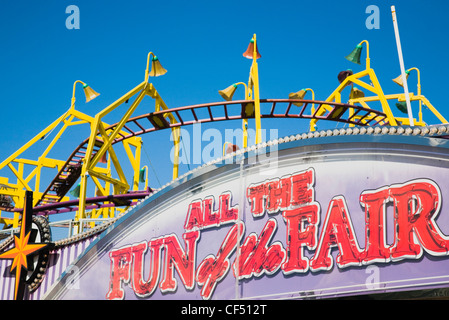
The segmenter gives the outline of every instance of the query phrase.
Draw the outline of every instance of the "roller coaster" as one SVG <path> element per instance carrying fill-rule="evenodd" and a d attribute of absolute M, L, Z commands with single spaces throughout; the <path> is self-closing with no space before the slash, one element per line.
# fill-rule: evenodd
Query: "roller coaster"
<path fill-rule="evenodd" d="M 418 94 L 384 94 L 374 71 L 370 65 L 368 41 L 364 40 L 358 46 L 359 50 L 363 43 L 367 45 L 366 69 L 353 75 L 351 70 L 340 72 L 338 79 L 341 84 L 324 100 L 315 100 L 313 89 L 307 88 L 291 94 L 288 99 L 261 99 L 259 95 L 258 60 L 261 56 L 257 48 L 255 34 L 243 56 L 252 60 L 248 83 L 237 83 L 220 92 L 226 101 L 178 107 L 168 107 L 152 83 L 148 82 L 149 77 L 162 76 L 166 71 L 161 65 L 157 56 L 152 52 L 148 53 L 144 81 L 92 117 L 75 109 L 75 90 L 77 84 L 82 84 L 88 101 L 99 95 L 81 80 L 74 81 L 71 107 L 67 111 L 23 146 L 0 163 L 0 222 L 3 226 L 2 236 L 6 237 L 20 226 L 24 203 L 25 191 L 34 191 L 33 209 L 34 215 L 47 216 L 74 211 L 73 228 L 68 234 L 77 234 L 120 215 L 154 191 L 142 177 L 146 171 L 141 166 L 142 135 L 168 129 L 172 132 L 174 147 L 173 179 L 177 179 L 181 137 L 180 128 L 194 124 L 236 120 L 242 120 L 243 148 L 248 148 L 248 120 L 254 119 L 256 130 L 256 145 L 261 145 L 261 119 L 301 119 L 309 121 L 310 135 L 318 134 L 316 127 L 318 121 L 333 121 L 357 128 L 370 127 L 382 128 L 407 126 L 426 127 L 422 114 L 422 106 L 427 107 L 444 125 L 447 121 L 421 92 L 419 81 L 419 71 L 416 67 L 408 70 L 418 70 Z M 65 160 L 48 158 L 48 154 L 55 146 L 67 127 L 88 124 L 91 132 Z M 419 117 L 410 124 L 410 118 L 394 116 L 388 101 L 394 100 L 399 109 L 407 99 L 419 102 Z M 25 151 L 50 134 L 55 134 L 45 151 L 35 159 L 20 158 Z M 134 111 L 147 96 L 154 100 L 155 107 L 153 112 L 135 116 Z M 119 107 L 126 107 L 120 119 L 116 124 L 107 124 L 103 119 Z M 56 174 L 48 185 L 41 186 L 42 168 L 55 170 Z M 133 172 L 132 183 L 128 183 L 121 165 L 126 160 L 131 164 Z M 232 96 L 238 84 L 245 85 L 245 99 L 233 101 Z M 119 159 L 116 149 L 119 144 L 126 150 L 127 159 Z M 347 87 L 351 89 L 349 101 L 342 103 L 342 91 Z M 312 91 L 312 100 L 303 99 L 307 91 Z M 5 173 L 8 169 L 16 181 L 10 181 Z M 381 110 L 377 110 L 369 105 L 380 102 Z M 356 85 L 373 94 L 367 97 Z M 145 181 L 145 187 L 139 191 L 139 182 Z M 90 223 L 78 224 L 85 219 L 91 219 Z M 70 200 L 69 192 L 76 196 L 76 200 Z M 26 173 L 25 167 L 33 169 Z M 57 126 L 63 126 L 55 133 Z M 93 182 L 93 189 L 87 186 Z"/>
<path fill-rule="evenodd" d="M 241 169 L 237 179 L 235 167 L 215 168 L 217 176 L 209 176 L 208 167 L 223 159 L 253 152 L 267 153 L 266 146 L 292 142 L 294 146 L 284 147 L 284 159 L 291 167 L 282 180 L 305 185 L 312 190 L 315 172 L 313 168 L 302 171 L 294 165 L 320 148 L 308 146 L 308 139 L 321 138 L 331 141 L 318 157 L 326 153 L 356 161 L 362 158 L 378 163 L 377 155 L 401 157 L 403 150 L 395 150 L 401 141 L 377 143 L 375 139 L 356 141 L 356 152 L 349 146 L 353 135 L 370 135 L 423 136 L 447 141 L 449 134 L 448 122 L 421 92 L 419 68 L 411 68 L 393 81 L 402 86 L 412 70 L 418 73 L 417 93 L 385 94 L 370 63 L 368 40 L 364 40 L 345 58 L 360 65 L 362 45 L 366 45 L 365 69 L 356 73 L 346 69 L 338 74 L 339 85 L 325 100 L 315 99 L 313 88 L 305 88 L 289 94 L 288 98 L 269 99 L 260 97 L 258 63 L 260 57 L 255 34 L 242 56 L 252 61 L 247 83 L 238 82 L 218 92 L 225 101 L 177 107 L 168 106 L 148 78 L 165 75 L 166 71 L 153 51 L 147 55 L 144 81 L 91 117 L 75 108 L 75 92 L 78 85 L 82 85 L 87 102 L 100 95 L 81 80 L 74 81 L 70 108 L 0 164 L 0 250 L 3 259 L 14 259 L 11 270 L 17 265 L 15 290 L 11 289 L 11 275 L 3 276 L 2 297 L 10 297 L 34 299 L 57 298 L 69 286 L 66 282 L 72 264 L 92 265 L 91 258 L 100 259 L 106 254 L 111 267 L 107 299 L 123 298 L 120 285 L 127 282 L 125 268 L 143 261 L 128 254 L 129 245 L 112 251 L 111 247 L 120 246 L 123 229 L 145 226 L 147 219 L 154 219 L 149 229 L 159 229 L 157 218 L 166 223 L 166 216 L 158 217 L 154 212 L 170 212 L 172 205 L 182 204 L 181 210 L 172 214 L 182 220 L 186 208 L 196 204 L 199 208 L 209 202 L 208 225 L 201 225 L 199 213 L 190 220 L 195 227 L 184 227 L 186 248 L 182 250 L 175 233 L 138 242 L 133 248 L 133 255 L 143 254 L 151 244 L 152 256 L 159 256 L 164 245 L 166 258 L 164 268 L 173 272 L 176 259 L 184 259 L 185 265 L 176 271 L 185 273 L 187 281 L 203 286 L 215 258 L 209 254 L 197 267 L 189 250 L 194 250 L 201 230 L 214 227 L 217 232 L 225 231 L 229 221 L 234 223 L 216 256 L 232 253 L 245 221 L 249 229 L 252 218 L 232 221 L 232 215 L 239 211 L 238 205 L 245 206 L 248 199 L 231 204 L 231 192 L 223 188 L 215 213 L 212 193 L 204 193 L 204 200 L 193 199 L 208 179 L 218 185 L 225 179 L 230 186 L 234 179 L 242 186 L 242 172 L 252 168 Z M 198 124 L 226 122 L 241 121 L 242 146 L 225 143 L 222 157 L 202 165 L 205 169 L 196 175 L 179 174 L 182 140 L 181 129 Z M 173 144 L 172 181 L 158 189 L 148 183 L 148 166 L 142 166 L 143 135 L 151 137 L 164 130 L 171 132 Z M 275 119 L 307 122 L 306 132 L 269 141 L 262 139 L 262 120 L 267 123 Z M 91 129 L 67 157 L 55 159 L 48 155 L 59 148 L 60 139 L 68 128 L 84 125 Z M 411 160 L 425 158 L 430 161 L 446 161 L 446 154 L 437 148 L 424 152 L 418 142 L 416 148 L 404 149 Z M 276 252 L 281 260 L 268 259 L 279 270 L 285 251 L 277 240 L 265 253 Z M 280 187 L 276 177 L 271 180 L 249 184 L 248 190 L 278 184 L 275 191 L 284 190 L 289 198 L 288 188 Z M 136 116 L 138 106 L 149 97 L 154 103 L 154 110 Z M 26 251 L 30 234 L 30 223 L 39 231 L 33 233 L 30 246 L 47 246 L 41 252 L 31 255 L 32 250 Z M 24 156 L 31 148 L 48 140 L 45 150 L 32 158 Z M 144 296 L 155 293 L 146 287 L 158 282 L 133 285 L 132 289 Z M 265 237 L 276 229 L 276 221 L 272 216 L 267 222 L 260 237 Z M 52 239 L 51 227 L 66 228 L 67 234 L 59 239 Z M 424 107 L 438 119 L 439 123 L 428 124 L 423 118 Z M 176 281 L 161 282 L 162 293 L 175 291 Z M 245 100 L 232 100 L 238 85 L 245 86 Z M 344 128 L 318 130 L 318 123 L 336 123 Z M 436 187 L 427 181 L 417 180 L 390 188 L 409 187 L 407 183 Z M 119 111 L 119 121 L 110 125 L 104 120 L 115 111 Z M 257 235 L 253 231 L 239 250 L 248 249 Z M 249 145 L 249 123 L 254 124 L 255 144 Z M 419 105 L 418 117 L 414 118 L 410 111 L 411 101 Z M 67 214 L 71 219 L 49 223 L 50 218 Z M 326 162 L 336 171 L 349 169 L 335 166 L 346 161 Z M 333 136 L 345 136 L 334 149 L 331 145 Z M 330 213 L 333 204 L 343 203 L 341 197 L 334 197 L 329 206 Z M 432 192 L 435 207 L 440 203 L 438 192 Z M 381 223 L 365 222 L 379 232 Z M 101 233 L 118 221 L 120 227 Z M 429 234 L 436 239 L 443 239 L 435 230 Z M 150 201 L 139 211 L 139 204 L 151 197 Z M 348 101 L 343 98 L 343 90 L 350 90 Z M 216 216 L 225 219 L 224 228 L 216 220 Z M 288 209 L 290 216 L 282 216 L 293 220 L 296 213 Z M 266 206 L 280 206 L 278 198 Z M 384 188 L 377 185 L 379 194 L 386 195 Z M 369 151 L 363 150 L 365 141 L 370 142 Z M 306 204 L 316 206 L 312 195 Z M 26 278 L 21 275 L 22 266 L 28 271 Z M 250 278 L 254 275 L 250 272 L 239 276 Z M 398 110 L 393 111 L 389 103 L 394 102 Z M 210 244 L 207 253 L 220 243 Z M 329 231 L 329 241 L 332 245 L 333 231 Z M 305 99 L 306 92 L 311 92 L 313 98 Z M 444 253 L 446 246 L 433 250 Z M 390 173 L 400 161 L 394 160 Z M 138 270 L 135 281 L 142 281 Z M 339 222 L 347 227 L 347 218 Z M 282 195 L 269 193 L 273 199 Z M 29 291 L 23 294 L 25 282 Z M 297 233 L 302 227 L 290 229 Z M 9 265 L 0 260 L 4 269 Z M 208 298 L 207 290 L 200 295 Z M 97 286 L 88 280 L 90 288 Z M 348 210 L 341 204 L 341 212 Z M 163 260 L 154 258 L 155 264 Z M 26 260 L 34 264 L 28 267 Z M 264 273 L 258 271 L 255 278 Z"/>

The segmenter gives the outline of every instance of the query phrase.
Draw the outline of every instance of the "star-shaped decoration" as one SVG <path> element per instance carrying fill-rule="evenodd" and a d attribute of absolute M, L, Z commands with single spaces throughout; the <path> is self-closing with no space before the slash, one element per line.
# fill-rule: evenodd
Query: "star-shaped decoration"
<path fill-rule="evenodd" d="M 15 247 L 0 255 L 0 259 L 13 259 L 13 262 L 11 266 L 11 272 L 16 270 L 15 298 L 17 299 L 18 288 L 21 277 L 22 268 L 26 270 L 28 269 L 27 256 L 34 252 L 39 250 L 48 245 L 45 244 L 30 244 L 28 243 L 30 235 L 30 231 L 26 236 L 23 236 L 22 231 L 25 228 L 22 228 L 20 237 L 15 236 Z"/>
<path fill-rule="evenodd" d="M 16 269 L 15 299 L 22 299 L 23 291 L 20 286 L 24 284 L 24 275 L 22 271 L 26 272 L 28 268 L 27 257 L 47 246 L 47 244 L 34 244 L 29 242 L 31 231 L 26 229 L 31 229 L 29 221 L 31 221 L 32 208 L 32 194 L 31 197 L 31 203 L 26 199 L 22 217 L 22 222 L 19 236 L 14 236 L 15 247 L 7 251 L 0 255 L 0 259 L 13 259 L 13 262 L 11 266 L 11 273 Z"/>

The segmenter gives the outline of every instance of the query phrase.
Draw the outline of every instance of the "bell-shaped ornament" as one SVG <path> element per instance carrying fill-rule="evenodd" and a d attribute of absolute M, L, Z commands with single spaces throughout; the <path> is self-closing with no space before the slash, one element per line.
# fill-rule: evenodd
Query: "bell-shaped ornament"
<path fill-rule="evenodd" d="M 392 79 L 392 81 L 401 86 L 403 86 L 402 74 L 400 75 L 394 79 Z M 410 71 L 408 69 L 406 72 L 405 70 L 406 78 L 407 79 L 408 79 Z"/>
<path fill-rule="evenodd" d="M 86 102 L 88 102 L 92 100 L 98 96 L 100 95 L 100 94 L 93 90 L 89 85 L 85 84 L 83 84 L 83 88 L 86 98 Z"/>
<path fill-rule="evenodd" d="M 303 89 L 302 89 L 299 91 L 294 93 L 290 93 L 289 95 L 289 99 L 303 99 L 306 93 L 307 92 Z M 304 104 L 301 102 L 293 102 L 292 104 L 296 106 L 300 107 Z"/>
<path fill-rule="evenodd" d="M 74 197 L 79 198 L 80 194 L 80 184 L 78 184 L 74 189 L 70 191 L 70 194 Z"/>
<path fill-rule="evenodd" d="M 345 58 L 350 61 L 355 63 L 360 64 L 360 60 L 362 49 L 362 45 L 360 44 L 358 44 L 354 50 L 347 56 Z"/>
<path fill-rule="evenodd" d="M 223 90 L 220 90 L 218 91 L 221 96 L 227 101 L 231 101 L 235 92 L 237 88 L 237 85 L 235 84 L 232 85 Z"/>
<path fill-rule="evenodd" d="M 256 59 L 262 58 L 261 57 L 261 55 L 258 50 L 257 45 L 254 40 L 255 39 L 251 39 L 251 40 L 246 51 L 243 54 L 243 56 L 249 59 L 253 59 L 254 55 L 254 52 L 256 55 Z"/>
<path fill-rule="evenodd" d="M 101 163 L 107 163 L 107 158 L 108 160 L 107 153 L 106 151 L 101 157 L 99 161 Z"/>
<path fill-rule="evenodd" d="M 407 105 L 405 101 L 401 102 L 396 103 L 396 105 L 397 109 L 401 111 L 402 113 L 407 114 L 408 114 Z"/>
<path fill-rule="evenodd" d="M 152 68 L 149 74 L 149 76 L 155 77 L 163 75 L 167 72 L 167 70 L 163 68 L 157 56 L 153 56 L 152 59 Z"/>

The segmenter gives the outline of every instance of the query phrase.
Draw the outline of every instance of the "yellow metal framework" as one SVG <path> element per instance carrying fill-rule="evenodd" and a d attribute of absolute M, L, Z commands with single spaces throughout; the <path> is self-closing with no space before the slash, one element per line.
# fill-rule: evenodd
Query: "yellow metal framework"
<path fill-rule="evenodd" d="M 75 89 L 77 84 L 83 84 L 83 88 L 89 87 L 79 79 L 73 83 L 73 92 L 70 109 L 6 159 L 0 163 L 0 170 L 8 167 L 17 181 L 11 183 L 7 177 L 0 177 L 0 196 L 4 198 L 11 197 L 15 208 L 23 208 L 23 203 L 26 190 L 34 192 L 33 207 L 40 201 L 43 194 L 41 187 L 41 174 L 43 168 L 55 169 L 59 172 L 66 161 L 47 157 L 49 153 L 67 129 L 72 126 L 86 124 L 90 126 L 91 132 L 85 156 L 82 160 L 82 166 L 80 178 L 79 210 L 76 215 L 75 220 L 88 217 L 93 218 L 105 218 L 114 217 L 116 210 L 126 210 L 118 208 L 102 208 L 86 213 L 85 206 L 88 178 L 90 177 L 95 185 L 95 196 L 102 196 L 111 194 L 123 194 L 131 189 L 138 191 L 142 142 L 141 137 L 132 137 L 121 141 L 133 171 L 133 181 L 132 186 L 128 183 L 112 142 L 120 135 L 124 135 L 128 133 L 121 130 L 146 95 L 155 100 L 155 111 L 159 111 L 169 109 L 153 85 L 148 82 L 148 76 L 154 76 L 154 71 L 148 72 L 150 59 L 154 54 L 149 52 L 147 62 L 147 67 L 145 71 L 145 80 L 113 103 L 92 117 L 75 109 Z M 19 158 L 22 154 L 55 130 L 61 124 L 63 125 L 37 160 Z M 112 129 L 103 119 L 115 109 L 133 97 L 137 96 L 135 100 L 125 112 L 119 122 Z M 174 155 L 173 179 L 177 178 L 178 172 L 180 133 L 180 128 L 172 128 L 175 157 Z M 13 218 L 0 216 L 0 222 L 6 227 L 18 227 L 20 223 L 20 212 L 15 212 Z M 176 121 L 172 113 L 168 112 L 164 115 L 172 124 Z M 25 166 L 32 166 L 32 172 L 25 175 Z M 112 165 L 119 178 L 113 177 Z M 104 160 L 107 156 L 106 165 L 98 165 Z M 59 201 L 66 201 L 70 198 L 65 196 Z M 34 186 L 30 185 L 34 178 Z M 94 147 L 100 148 L 94 151 Z M 9 211 L 5 207 L 3 211 Z M 45 204 L 44 200 L 41 204 Z"/>
<path fill-rule="evenodd" d="M 34 191 L 34 207 L 40 200 L 43 205 L 53 196 L 48 194 L 44 200 L 41 188 L 42 169 L 56 169 L 59 173 L 66 161 L 51 158 L 47 156 L 69 126 L 90 125 L 90 133 L 84 158 L 82 159 L 79 180 L 79 208 L 74 220 L 89 218 L 110 218 L 116 215 L 116 210 L 127 210 L 114 207 L 110 208 L 106 207 L 85 212 L 89 177 L 93 181 L 96 196 L 118 195 L 138 190 L 139 184 L 142 141 L 138 136 L 120 140 L 121 136 L 126 136 L 127 132 L 122 129 L 145 97 L 150 96 L 155 102 L 155 114 L 151 120 L 156 126 L 165 127 L 164 122 L 170 122 L 174 144 L 173 180 L 178 177 L 181 134 L 178 121 L 167 106 L 153 85 L 147 81 L 150 76 L 157 76 L 165 73 L 156 56 L 151 51 L 147 57 L 144 81 L 98 113 L 93 118 L 75 109 L 75 90 L 77 84 L 82 84 L 85 91 L 89 95 L 87 101 L 98 94 L 80 80 L 74 81 L 71 107 L 51 124 L 0 164 L 0 170 L 8 168 L 16 180 L 11 182 L 5 177 L 0 177 L 0 208 L 5 199 L 10 196 L 15 208 L 24 208 L 25 191 Z M 330 104 L 320 104 L 316 111 L 313 102 L 311 111 L 313 116 L 310 122 L 310 131 L 315 131 L 317 117 L 332 111 L 331 115 L 337 118 L 347 110 L 353 114 L 354 109 L 343 109 L 339 115 L 332 103 L 342 103 L 341 93 L 345 87 L 356 85 L 373 93 L 373 96 L 363 97 L 350 96 L 348 104 L 353 105 L 357 103 L 368 109 L 368 103 L 378 101 L 386 118 L 378 119 L 382 125 L 410 125 L 410 120 L 405 117 L 394 117 L 387 100 L 405 101 L 405 93 L 385 95 L 374 71 L 370 66 L 369 49 L 369 42 L 364 40 L 358 45 L 367 44 L 366 70 L 347 76 L 325 101 Z M 248 84 L 241 82 L 234 84 L 235 88 L 239 84 L 245 85 L 245 99 L 252 102 L 245 105 L 243 121 L 243 148 L 247 147 L 247 137 L 248 118 L 255 117 L 256 135 L 255 144 L 262 143 L 259 79 L 257 60 L 259 56 L 255 33 L 244 56 L 252 60 L 249 76 Z M 420 75 L 418 68 L 412 68 L 407 71 L 416 70 L 418 74 L 418 88 L 417 95 L 410 93 L 409 97 L 411 101 L 420 101 L 419 119 L 415 121 L 415 125 L 424 126 L 422 111 L 422 105 L 427 106 L 442 123 L 448 122 L 421 93 Z M 37 160 L 20 158 L 23 153 L 54 131 L 59 125 L 63 125 Z M 115 148 L 115 143 L 119 139 L 121 142 L 133 171 L 132 184 L 128 182 Z M 105 117 L 132 98 L 135 99 L 122 114 L 120 121 L 112 127 L 104 121 Z M 20 214 L 16 211 L 13 218 L 0 216 L 0 222 L 6 227 L 18 227 L 20 223 Z M 368 122 L 379 117 L 379 113 L 373 113 L 362 118 L 352 114 L 356 118 Z M 32 166 L 31 173 L 25 174 L 25 166 Z M 312 92 L 312 98 L 315 102 L 315 93 L 311 88 L 303 89 Z M 67 201 L 68 197 L 64 196 L 56 201 Z M 152 63 L 151 73 L 149 69 L 150 59 Z M 366 76 L 370 81 L 362 81 Z M 149 185 L 146 178 L 145 188 Z M 167 112 L 160 115 L 165 109 Z"/>
<path fill-rule="evenodd" d="M 374 71 L 370 66 L 369 49 L 369 42 L 364 40 L 358 45 L 366 44 L 367 52 L 365 66 L 365 70 L 351 75 L 345 78 L 340 84 L 325 101 L 341 103 L 341 94 L 344 88 L 349 85 L 357 85 L 373 93 L 373 96 L 349 99 L 348 104 L 353 104 L 358 103 L 367 108 L 370 108 L 367 103 L 376 101 L 380 102 L 383 111 L 387 116 L 387 124 L 392 126 L 403 125 L 410 125 L 410 120 L 405 117 L 395 117 L 388 103 L 388 100 L 397 100 L 400 102 L 405 101 L 405 93 L 397 94 L 385 95 Z M 417 95 L 409 93 L 410 101 L 420 101 L 419 117 L 418 121 L 414 120 L 414 125 L 419 126 L 425 126 L 422 116 L 422 104 L 428 107 L 431 112 L 443 123 L 449 123 L 429 101 L 426 97 L 421 94 L 421 88 L 419 70 L 415 67 L 408 70 L 417 70 L 418 74 L 418 90 Z M 322 105 L 316 114 L 320 116 L 332 110 L 331 106 Z M 318 119 L 314 119 L 310 121 L 310 130 L 314 132 Z M 360 79 L 368 77 L 369 82 L 365 82 Z M 365 122 L 373 118 L 368 116 L 364 118 Z"/>

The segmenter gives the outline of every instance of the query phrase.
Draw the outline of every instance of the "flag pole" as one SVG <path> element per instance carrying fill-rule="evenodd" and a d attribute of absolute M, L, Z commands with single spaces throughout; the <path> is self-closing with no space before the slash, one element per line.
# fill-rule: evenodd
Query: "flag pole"
<path fill-rule="evenodd" d="M 414 126 L 414 121 L 411 106 L 406 76 L 401 46 L 399 33 L 396 14 L 395 6 L 391 6 L 392 16 L 395 34 L 398 53 L 401 71 L 403 85 L 405 96 L 409 121 L 411 126 Z"/>

